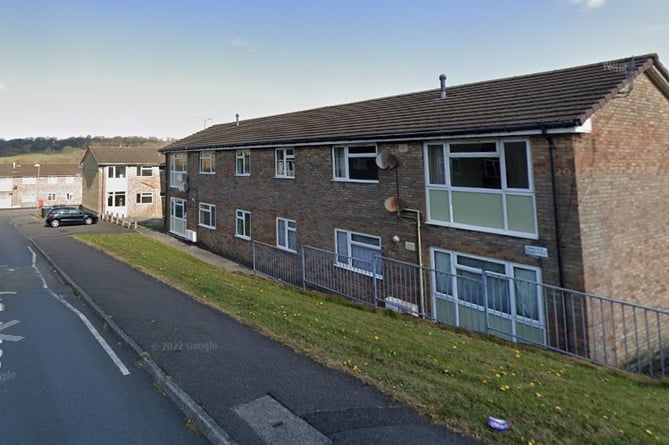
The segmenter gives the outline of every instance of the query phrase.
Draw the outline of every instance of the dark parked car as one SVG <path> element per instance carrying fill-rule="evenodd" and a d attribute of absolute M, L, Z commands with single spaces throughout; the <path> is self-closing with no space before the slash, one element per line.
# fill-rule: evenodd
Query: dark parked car
<path fill-rule="evenodd" d="M 55 228 L 61 225 L 72 224 L 84 224 L 89 225 L 98 222 L 98 217 L 96 214 L 79 209 L 79 208 L 67 206 L 58 206 L 49 210 L 45 219 L 47 225 Z"/>

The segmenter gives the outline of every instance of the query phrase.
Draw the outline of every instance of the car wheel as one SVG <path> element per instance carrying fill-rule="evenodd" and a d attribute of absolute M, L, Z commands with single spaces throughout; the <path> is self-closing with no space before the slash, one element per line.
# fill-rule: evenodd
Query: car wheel
<path fill-rule="evenodd" d="M 59 227 L 60 223 L 59 220 L 55 219 L 50 222 L 51 227 L 55 228 Z"/>
<path fill-rule="evenodd" d="M 93 222 L 93 221 L 91 217 L 87 217 L 84 219 L 84 223 L 87 225 L 91 225 Z"/>

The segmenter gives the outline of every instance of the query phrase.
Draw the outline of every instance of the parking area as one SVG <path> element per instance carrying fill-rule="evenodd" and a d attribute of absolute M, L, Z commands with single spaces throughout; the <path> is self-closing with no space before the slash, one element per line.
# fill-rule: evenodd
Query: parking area
<path fill-rule="evenodd" d="M 0 215 L 11 220 L 12 224 L 18 228 L 29 239 L 44 237 L 51 237 L 68 236 L 80 233 L 119 233 L 132 231 L 132 229 L 124 228 L 118 225 L 103 221 L 89 225 L 75 225 L 61 226 L 57 228 L 53 228 L 46 225 L 44 220 L 37 209 L 13 209 L 11 210 L 0 210 Z"/>

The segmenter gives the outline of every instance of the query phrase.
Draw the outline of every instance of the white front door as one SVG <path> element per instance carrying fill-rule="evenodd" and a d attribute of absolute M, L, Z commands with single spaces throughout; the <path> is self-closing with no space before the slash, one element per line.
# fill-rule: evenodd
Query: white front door
<path fill-rule="evenodd" d="M 182 237 L 186 236 L 187 217 L 186 200 L 175 198 L 171 198 L 170 205 L 170 222 L 169 231 L 172 233 Z"/>

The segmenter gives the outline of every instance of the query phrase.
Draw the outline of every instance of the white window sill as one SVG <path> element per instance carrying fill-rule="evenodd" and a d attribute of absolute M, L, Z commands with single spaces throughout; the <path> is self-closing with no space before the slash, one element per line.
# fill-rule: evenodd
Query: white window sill
<path fill-rule="evenodd" d="M 297 255 L 298 252 L 295 250 L 287 248 L 283 246 L 278 245 L 275 247 L 279 250 L 289 253 Z"/>
<path fill-rule="evenodd" d="M 216 228 L 215 226 L 211 226 L 198 223 L 198 226 L 201 227 L 212 230 L 216 230 Z"/>
<path fill-rule="evenodd" d="M 332 181 L 333 182 L 353 183 L 368 184 L 377 184 L 380 182 L 377 180 L 361 180 L 355 179 L 337 178 L 333 178 Z"/>
<path fill-rule="evenodd" d="M 247 241 L 251 241 L 251 237 L 244 236 L 242 235 L 237 234 L 236 233 L 235 238 L 241 239 Z"/>
<path fill-rule="evenodd" d="M 336 262 L 334 265 L 334 267 L 351 271 L 363 275 L 370 277 L 376 277 L 376 279 L 383 280 L 383 275 L 373 273 L 373 272 L 363 269 L 357 268 L 347 264 Z"/>

